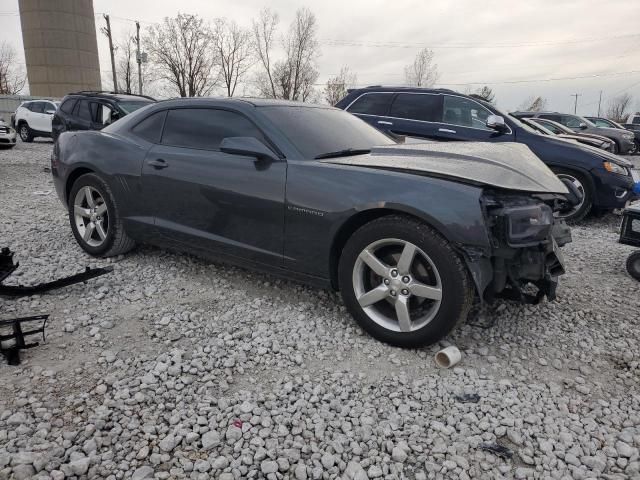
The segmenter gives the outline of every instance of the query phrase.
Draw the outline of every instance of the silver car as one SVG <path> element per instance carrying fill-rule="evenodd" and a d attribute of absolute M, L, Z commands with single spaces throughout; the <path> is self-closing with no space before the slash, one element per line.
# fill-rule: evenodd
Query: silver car
<path fill-rule="evenodd" d="M 15 130 L 0 117 L 0 147 L 5 148 L 12 148 L 16 145 L 17 135 Z"/>

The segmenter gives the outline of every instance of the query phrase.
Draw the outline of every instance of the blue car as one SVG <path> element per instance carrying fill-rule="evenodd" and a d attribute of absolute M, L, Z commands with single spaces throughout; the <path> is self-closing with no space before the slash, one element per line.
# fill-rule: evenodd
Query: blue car
<path fill-rule="evenodd" d="M 579 221 L 591 212 L 600 213 L 625 207 L 630 201 L 640 197 L 635 184 L 640 181 L 640 176 L 630 162 L 612 153 L 565 140 L 542 135 L 510 115 L 499 111 L 495 106 L 476 97 L 461 94 L 450 90 L 407 87 L 387 87 L 375 86 L 351 90 L 336 106 L 353 114 L 387 134 L 397 137 L 407 137 L 430 141 L 461 141 L 514 142 L 523 143 L 568 185 L 573 185 L 582 198 L 578 204 L 560 214 L 568 220 Z"/>

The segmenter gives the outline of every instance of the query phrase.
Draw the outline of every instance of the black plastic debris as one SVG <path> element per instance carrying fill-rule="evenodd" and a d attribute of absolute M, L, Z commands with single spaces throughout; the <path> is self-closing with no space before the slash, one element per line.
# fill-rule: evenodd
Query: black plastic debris
<path fill-rule="evenodd" d="M 13 258 L 14 253 L 10 249 L 5 247 L 0 250 L 0 295 L 5 296 L 17 297 L 28 296 L 42 293 L 78 283 L 84 282 L 113 271 L 113 267 L 96 268 L 94 269 L 87 267 L 84 272 L 52 281 L 38 284 L 33 286 L 11 285 L 3 285 L 4 280 L 18 268 L 19 263 L 14 263 Z"/>
<path fill-rule="evenodd" d="M 0 352 L 6 359 L 9 365 L 20 365 L 20 350 L 28 349 L 38 346 L 40 342 L 27 343 L 27 337 L 34 335 L 42 334 L 42 341 L 45 341 L 45 328 L 49 315 L 39 315 L 27 317 L 0 320 Z"/>
<path fill-rule="evenodd" d="M 468 394 L 456 395 L 454 396 L 455 400 L 461 403 L 478 403 L 480 399 L 481 398 L 479 394 L 475 393 L 470 393 L 472 394 Z"/>
<path fill-rule="evenodd" d="M 497 456 L 501 458 L 506 460 L 511 459 L 513 455 L 513 451 L 506 447 L 497 443 L 489 443 L 480 445 L 480 449 L 492 453 Z"/>

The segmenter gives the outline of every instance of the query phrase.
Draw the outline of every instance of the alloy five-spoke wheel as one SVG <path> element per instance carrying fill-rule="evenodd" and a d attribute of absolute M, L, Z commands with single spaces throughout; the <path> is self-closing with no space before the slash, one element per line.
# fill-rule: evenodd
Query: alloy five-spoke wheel
<path fill-rule="evenodd" d="M 445 238 L 428 225 L 415 218 L 401 215 L 389 215 L 370 221 L 352 233 L 341 252 L 338 268 L 338 278 L 340 290 L 347 309 L 363 329 L 379 340 L 402 347 L 416 347 L 436 342 L 454 328 L 457 323 L 465 319 L 471 307 L 474 293 L 470 276 L 462 258 Z"/>
<path fill-rule="evenodd" d="M 76 193 L 73 207 L 76 227 L 83 241 L 92 247 L 99 247 L 106 241 L 109 225 L 109 218 L 106 204 L 104 199 L 97 189 L 90 186 L 85 186 Z"/>
<path fill-rule="evenodd" d="M 556 217 L 569 221 L 576 222 L 581 220 L 591 211 L 593 196 L 590 184 L 585 176 L 579 173 L 567 169 L 552 168 L 554 172 L 561 181 L 571 183 L 578 192 L 580 196 L 580 200 L 577 205 L 568 207 L 560 212 L 555 213 Z"/>
<path fill-rule="evenodd" d="M 384 328 L 392 331 L 409 332 L 420 329 L 430 322 L 438 312 L 442 297 L 442 285 L 439 273 L 431 259 L 413 243 L 398 239 L 383 239 L 370 244 L 360 253 L 353 269 L 353 288 L 358 302 L 368 316 L 375 322 Z"/>

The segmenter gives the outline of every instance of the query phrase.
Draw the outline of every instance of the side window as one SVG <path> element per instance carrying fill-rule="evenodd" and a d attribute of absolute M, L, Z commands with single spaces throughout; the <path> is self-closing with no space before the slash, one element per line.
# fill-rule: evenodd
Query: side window
<path fill-rule="evenodd" d="M 264 137 L 254 124 L 238 113 L 222 110 L 202 108 L 198 109 L 188 109 L 173 109 L 168 112 L 162 140 L 162 144 L 189 148 L 217 150 L 221 142 L 224 138 L 237 136 L 254 137 L 264 142 Z"/>
<path fill-rule="evenodd" d="M 559 123 L 563 123 L 561 121 L 561 116 L 559 115 L 547 114 L 546 114 L 539 115 L 539 119 L 540 118 L 551 120 Z"/>
<path fill-rule="evenodd" d="M 44 111 L 44 106 L 45 102 L 32 102 L 30 103 L 29 108 L 32 112 L 37 113 L 43 113 Z"/>
<path fill-rule="evenodd" d="M 584 123 L 577 117 L 567 115 L 563 115 L 562 118 L 561 123 L 570 128 L 579 128 L 581 123 Z"/>
<path fill-rule="evenodd" d="M 65 100 L 60 107 L 60 110 L 68 114 L 72 114 L 71 113 L 77 102 L 78 101 L 74 98 L 70 98 L 70 99 Z"/>
<path fill-rule="evenodd" d="M 110 107 L 111 106 L 104 104 L 100 104 L 101 108 L 99 109 L 99 113 L 97 119 L 98 122 L 105 126 L 109 125 L 118 119 L 117 112 Z"/>
<path fill-rule="evenodd" d="M 156 112 L 143 120 L 131 129 L 132 133 L 139 137 L 152 143 L 159 143 L 161 138 L 164 123 L 167 111 Z"/>
<path fill-rule="evenodd" d="M 51 111 L 55 112 L 57 109 L 56 105 L 50 102 L 46 103 L 45 104 L 45 112 L 51 112 Z"/>
<path fill-rule="evenodd" d="M 80 100 L 77 109 L 77 114 L 80 119 L 91 122 L 92 120 L 92 115 L 90 109 L 89 102 L 86 100 Z"/>
<path fill-rule="evenodd" d="M 397 95 L 390 109 L 388 116 L 398 118 L 424 121 L 439 122 L 442 117 L 442 99 L 441 95 L 435 94 L 422 94 L 402 93 Z"/>
<path fill-rule="evenodd" d="M 559 128 L 552 124 L 545 122 L 543 122 L 544 127 L 550 130 L 555 134 L 559 134 L 563 133 Z"/>
<path fill-rule="evenodd" d="M 347 111 L 351 113 L 359 113 L 364 114 L 385 116 L 386 115 L 394 93 L 366 93 L 361 96 L 352 104 L 348 107 Z"/>
<path fill-rule="evenodd" d="M 632 119 L 632 124 L 640 124 L 640 116 L 634 116 Z"/>
<path fill-rule="evenodd" d="M 444 95 L 443 110 L 443 123 L 487 130 L 492 130 L 486 126 L 486 119 L 492 113 L 477 102 L 465 98 L 447 95 Z"/>

